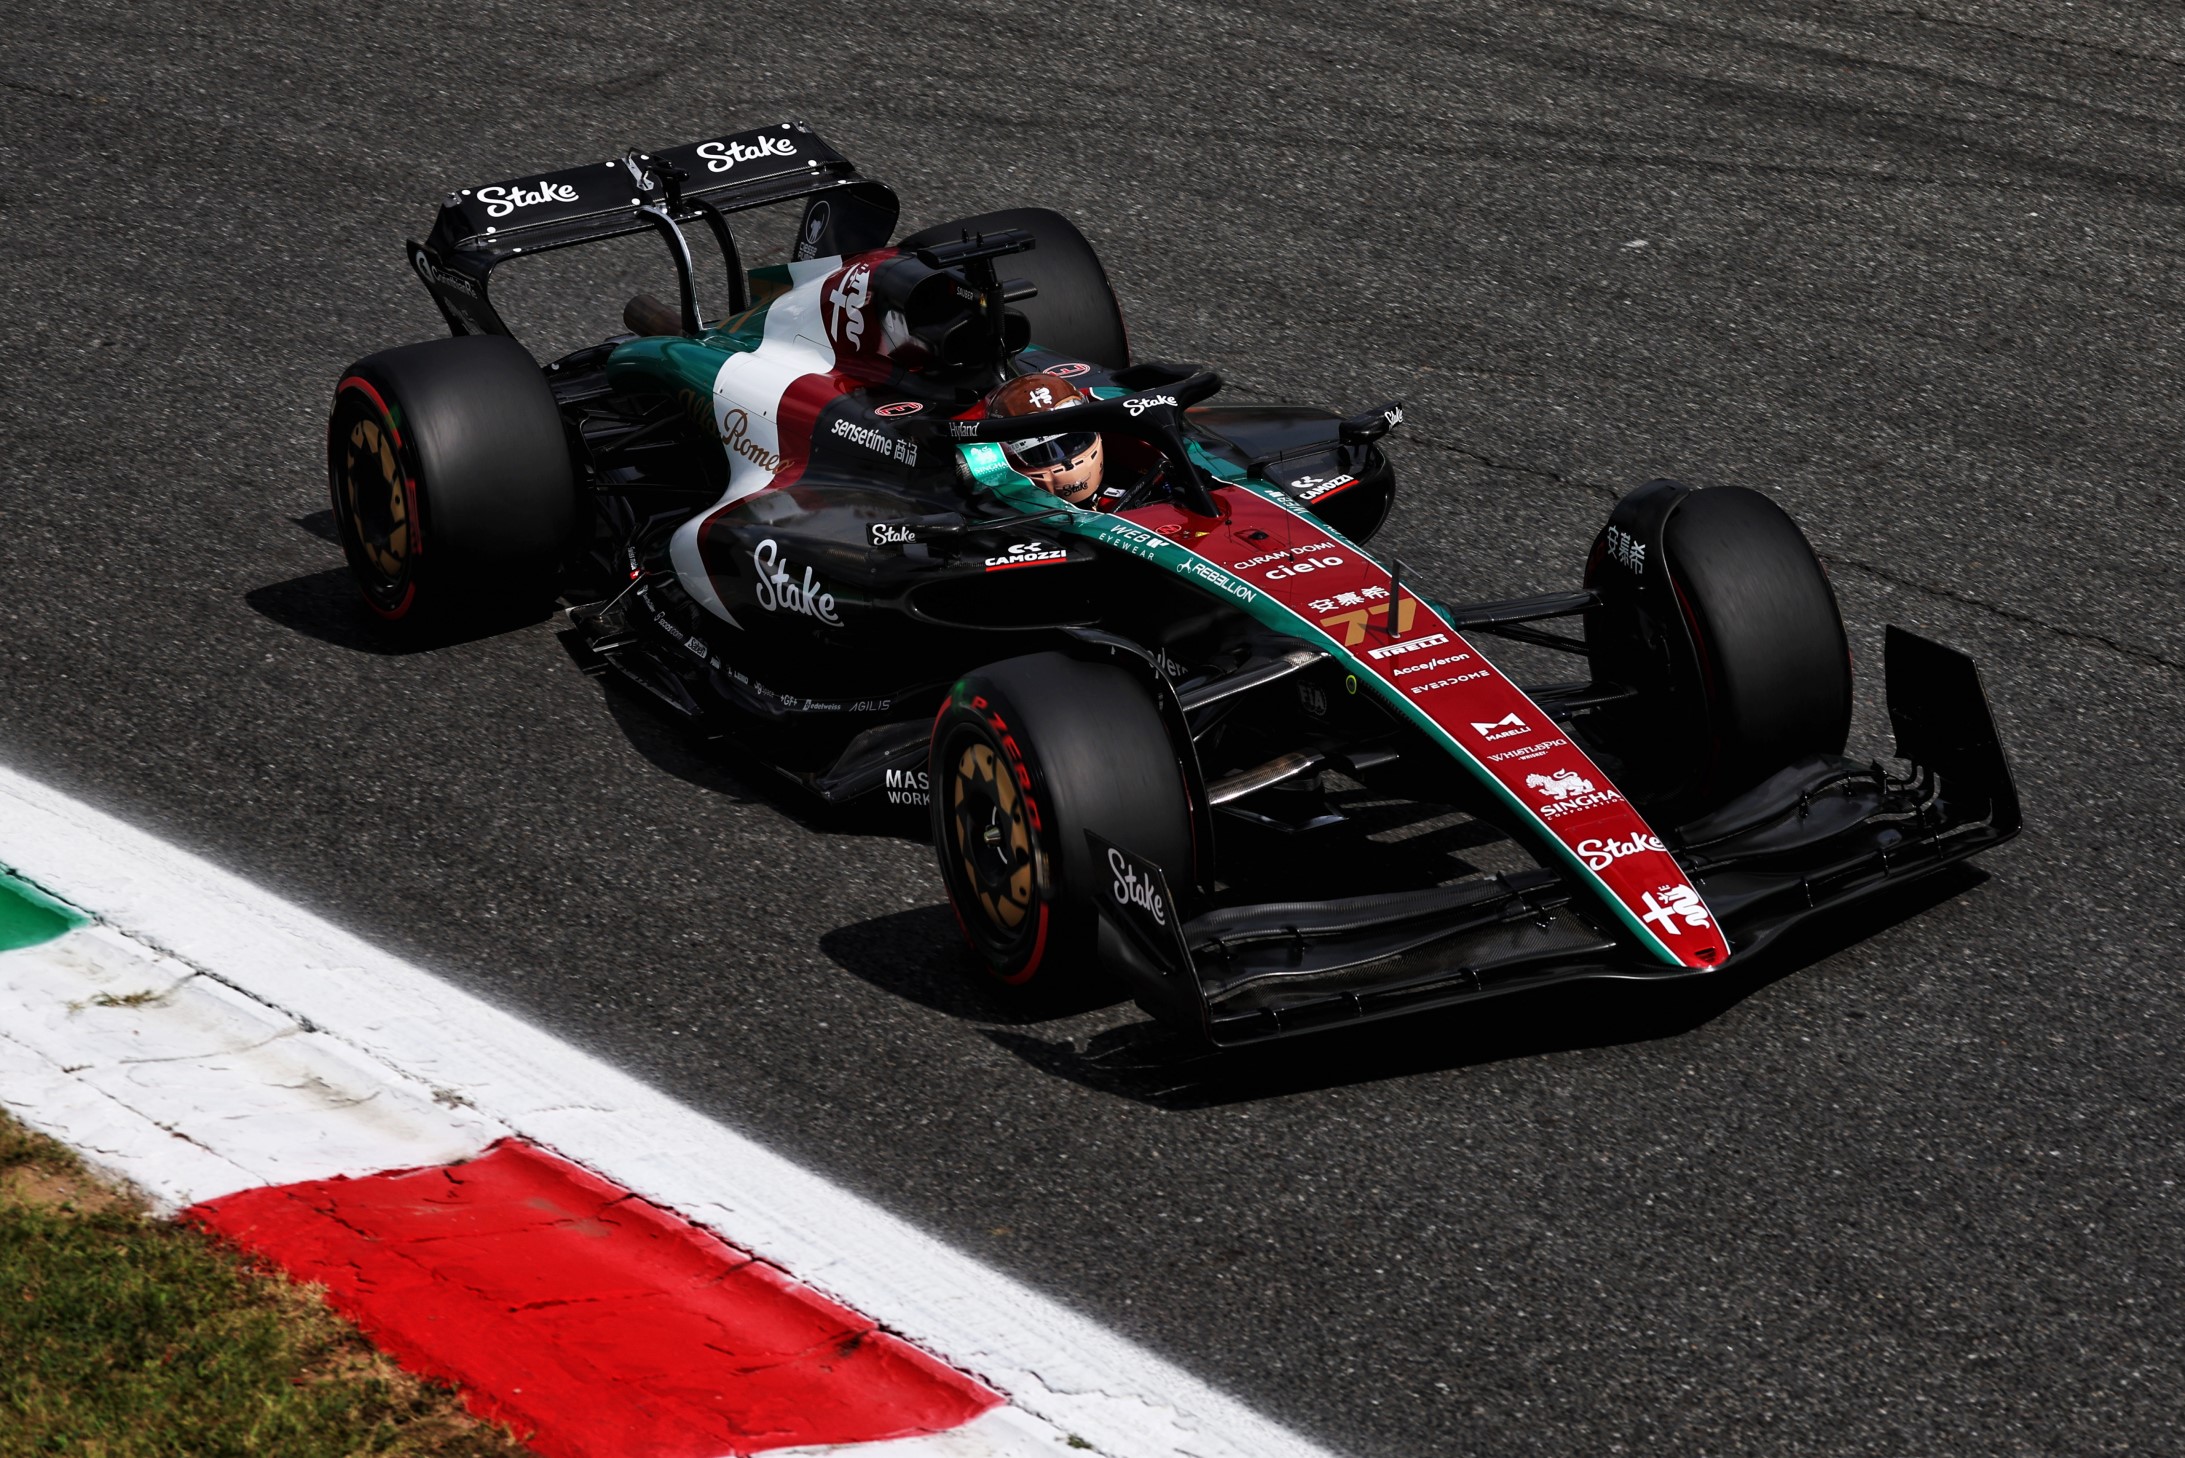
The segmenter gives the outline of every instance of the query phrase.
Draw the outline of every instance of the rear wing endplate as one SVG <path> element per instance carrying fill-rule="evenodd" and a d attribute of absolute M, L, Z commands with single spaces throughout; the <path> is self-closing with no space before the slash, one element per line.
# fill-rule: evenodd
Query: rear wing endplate
<path fill-rule="evenodd" d="M 654 230 L 669 234 L 688 291 L 688 248 L 680 242 L 678 224 L 702 221 L 723 245 L 733 298 L 742 298 L 745 281 L 725 217 L 750 208 L 805 199 L 793 256 L 801 259 L 862 251 L 886 244 L 900 211 L 893 189 L 858 174 L 853 164 L 799 120 L 649 153 L 633 152 L 613 160 L 458 190 L 447 196 L 426 243 L 409 242 L 409 259 L 455 334 L 508 334 L 488 295 L 492 269 L 512 258 Z"/>

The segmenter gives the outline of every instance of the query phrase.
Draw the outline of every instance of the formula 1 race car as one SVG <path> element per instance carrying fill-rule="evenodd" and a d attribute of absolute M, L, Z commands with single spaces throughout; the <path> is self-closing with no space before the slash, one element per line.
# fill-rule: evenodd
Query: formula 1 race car
<path fill-rule="evenodd" d="M 1106 272 L 1072 223 L 1039 208 L 989 213 L 896 238 L 897 200 L 800 123 L 453 193 L 410 259 L 455 336 L 369 355 L 338 381 L 328 435 L 334 515 L 365 604 L 392 626 L 435 633 L 559 595 L 584 656 L 822 802 L 923 818 L 979 977 L 999 996 L 1037 1003 L 1116 978 L 1150 1011 L 1228 1045 L 1353 1023 L 1567 978 L 1706 976 L 1795 926 L 2005 841 L 2021 826 L 2017 797 L 1974 664 L 1957 652 L 1891 627 L 1885 671 L 1900 768 L 1844 757 L 1852 709 L 1850 655 L 1830 583 L 1799 530 L 1760 492 L 1653 481 L 1623 498 L 1591 545 L 1580 587 L 1508 602 L 1449 600 L 1366 547 L 1388 515 L 1395 479 L 1384 445 L 1402 410 L 1213 405 L 1215 373 L 1135 359 Z M 540 367 L 507 333 L 489 285 L 509 259 L 648 230 L 658 233 L 676 273 L 678 300 L 632 299 L 622 333 Z M 1026 451 L 1064 441 L 1106 443 L 1103 494 L 1074 506 L 1032 483 Z M 1480 651 L 1482 636 L 1582 658 L 1582 679 L 1519 684 Z M 747 212 L 792 203 L 788 263 L 746 269 Z M 997 388 L 1030 375 L 1071 383 L 1074 407 L 1007 415 L 989 407 Z M 725 312 L 703 315 L 690 238 L 710 238 L 725 263 Z M 1428 830 L 1391 840 L 1388 805 Z"/>

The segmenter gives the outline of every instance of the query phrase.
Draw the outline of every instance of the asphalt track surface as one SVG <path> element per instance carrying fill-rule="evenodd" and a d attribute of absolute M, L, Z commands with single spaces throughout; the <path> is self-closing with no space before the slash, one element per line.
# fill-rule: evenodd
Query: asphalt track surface
<path fill-rule="evenodd" d="M 793 5 L 293 5 L 254 19 L 158 1 L 18 8 L 0 42 L 0 289 L 0 757 L 203 852 L 630 1068 L 1340 1448 L 1363 1454 L 2150 1452 L 2185 1448 L 2178 908 L 2185 303 L 2185 42 L 2173 19 L 2109 4 L 1520 4 L 1440 10 L 1212 6 L 817 10 Z M 1797 515 L 1831 565 L 1863 669 L 1860 733 L 1878 736 L 1879 625 L 1890 620 L 1968 648 L 1983 664 L 2028 805 L 2028 833 L 1973 876 L 1690 991 L 1570 989 L 1240 1060 L 1190 1061 L 1117 1008 L 1015 1025 L 963 989 L 929 851 L 914 840 L 818 827 L 571 663 L 550 622 L 428 653 L 383 652 L 351 607 L 324 529 L 323 409 L 348 359 L 439 328 L 399 251 L 446 189 L 798 115 L 902 192 L 913 225 L 1019 202 L 1071 209 L 1105 252 L 1144 354 L 1218 363 L 1239 397 L 1411 402 L 1393 541 L 1436 587 L 1475 596 L 1567 585 L 1614 495 L 1656 474 L 1765 487 Z M 537 281 L 538 342 L 604 335 L 648 259 L 632 252 Z"/>

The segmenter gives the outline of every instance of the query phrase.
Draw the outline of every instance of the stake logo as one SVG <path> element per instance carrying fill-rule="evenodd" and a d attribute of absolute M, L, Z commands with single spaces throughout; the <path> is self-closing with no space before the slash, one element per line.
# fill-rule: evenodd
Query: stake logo
<path fill-rule="evenodd" d="M 1656 834 L 1644 833 L 1626 839 L 1608 838 L 1590 838 L 1579 842 L 1572 848 L 1593 871 L 1602 871 L 1622 857 L 1649 851 L 1665 851 L 1666 847 Z"/>
<path fill-rule="evenodd" d="M 1132 418 L 1136 418 L 1148 410 L 1163 405 L 1174 407 L 1179 403 L 1173 395 L 1162 394 L 1140 397 L 1126 398 L 1120 402 Z"/>
<path fill-rule="evenodd" d="M 488 217 L 506 217 L 520 208 L 552 202 L 571 203 L 578 201 L 578 193 L 572 185 L 541 181 L 528 189 L 519 184 L 479 188 L 474 196 L 485 205 Z"/>
<path fill-rule="evenodd" d="M 1106 853 L 1112 877 L 1111 894 L 1118 905 L 1127 908 L 1135 907 L 1149 917 L 1157 926 L 1166 927 L 1168 923 L 1168 910 L 1156 884 L 1150 876 L 1141 876 L 1137 868 L 1121 850 L 1110 847 Z"/>
<path fill-rule="evenodd" d="M 753 549 L 752 560 L 756 574 L 755 597 L 758 607 L 769 612 L 788 612 L 811 617 L 830 626 L 841 626 L 834 597 L 822 588 L 812 568 L 804 567 L 801 581 L 792 576 L 795 568 L 783 558 L 778 542 L 768 538 Z"/>
<path fill-rule="evenodd" d="M 697 155 L 705 159 L 708 171 L 717 173 L 729 171 L 739 163 L 758 161 L 771 157 L 793 157 L 798 153 L 795 143 L 787 138 L 765 135 L 750 144 L 738 141 L 719 141 L 703 143 L 698 146 Z"/>

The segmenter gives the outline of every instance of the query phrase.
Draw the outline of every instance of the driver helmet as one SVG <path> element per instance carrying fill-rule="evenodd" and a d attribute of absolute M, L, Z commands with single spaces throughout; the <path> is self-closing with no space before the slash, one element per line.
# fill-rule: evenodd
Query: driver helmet
<path fill-rule="evenodd" d="M 1074 505 L 1091 505 L 1102 484 L 1104 452 L 1100 435 L 1093 431 L 1064 432 L 1001 443 L 1010 466 L 1035 484 Z M 989 417 L 1009 417 L 1063 410 L 1086 403 L 1086 397 L 1068 380 L 1042 373 L 1015 377 L 996 390 L 989 402 Z"/>

